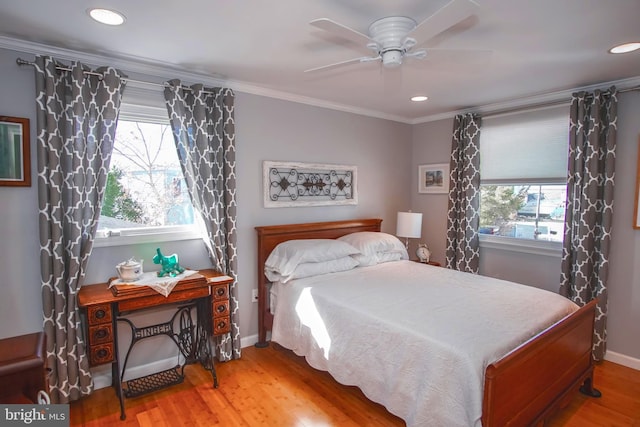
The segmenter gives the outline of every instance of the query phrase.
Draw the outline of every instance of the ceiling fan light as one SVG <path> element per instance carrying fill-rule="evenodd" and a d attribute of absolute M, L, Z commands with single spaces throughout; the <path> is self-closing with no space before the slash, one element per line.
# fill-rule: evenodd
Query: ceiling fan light
<path fill-rule="evenodd" d="M 399 67 L 402 63 L 403 57 L 403 53 L 398 50 L 392 50 L 382 53 L 382 61 L 385 68 L 394 68 Z"/>
<path fill-rule="evenodd" d="M 411 101 L 416 102 L 422 102 L 427 100 L 428 98 L 428 97 L 423 95 L 419 95 L 417 96 L 413 96 L 411 99 Z"/>
<path fill-rule="evenodd" d="M 616 54 L 626 53 L 634 51 L 640 49 L 640 42 L 629 42 L 631 43 L 626 43 L 615 46 L 610 49 L 609 48 L 609 53 Z"/>
<path fill-rule="evenodd" d="M 90 17 L 96 21 L 103 24 L 114 26 L 122 25 L 124 23 L 125 19 L 124 15 L 116 11 L 107 9 L 99 8 L 94 8 L 87 11 Z"/>

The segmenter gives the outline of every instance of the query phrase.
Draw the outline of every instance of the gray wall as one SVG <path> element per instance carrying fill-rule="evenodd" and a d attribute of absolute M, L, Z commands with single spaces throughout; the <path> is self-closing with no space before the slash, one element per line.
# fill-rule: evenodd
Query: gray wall
<path fill-rule="evenodd" d="M 633 219 L 635 186 L 640 128 L 640 91 L 619 94 L 615 199 L 608 290 L 609 294 L 608 317 L 608 350 L 634 359 L 631 364 L 637 367 L 640 356 L 640 258 L 640 231 L 632 229 Z M 447 210 L 447 195 L 417 194 L 417 165 L 424 164 L 448 162 L 450 149 L 453 120 L 448 119 L 413 126 L 413 131 L 411 192 L 412 210 L 423 213 L 423 240 L 429 244 L 435 260 L 443 262 L 445 257 Z M 520 253 L 490 248 L 481 248 L 480 274 L 514 281 L 556 292 L 559 286 L 560 268 L 560 257 Z"/>
<path fill-rule="evenodd" d="M 620 94 L 618 106 L 618 142 L 616 156 L 616 172 L 615 199 L 608 292 L 609 292 L 608 341 L 608 349 L 636 359 L 640 359 L 640 230 L 632 229 L 635 198 L 636 191 L 635 186 L 638 154 L 640 130 L 640 91 Z"/>
<path fill-rule="evenodd" d="M 391 233 L 395 232 L 396 212 L 410 208 L 410 200 L 403 184 L 409 181 L 410 172 L 406 167 L 410 160 L 411 128 L 407 125 L 252 95 L 238 93 L 236 99 L 236 126 L 238 166 L 238 236 L 242 321 L 241 327 L 249 334 L 257 333 L 257 304 L 249 303 L 251 289 L 257 287 L 257 242 L 254 226 L 313 221 L 325 221 L 367 217 L 383 218 L 383 230 Z M 356 206 L 283 208 L 269 209 L 262 208 L 262 164 L 264 160 L 349 164 L 358 165 L 358 192 L 359 202 Z M 252 304 L 250 311 L 245 308 Z"/>
<path fill-rule="evenodd" d="M 35 137 L 35 91 L 33 70 L 18 67 L 15 62 L 17 55 L 9 51 L 0 49 L 0 74 L 2 81 L 0 85 L 0 115 L 30 118 L 31 142 L 32 187 L 0 187 L 0 338 L 42 330 L 42 304 L 40 292 L 38 222 L 38 205 L 37 201 Z"/>

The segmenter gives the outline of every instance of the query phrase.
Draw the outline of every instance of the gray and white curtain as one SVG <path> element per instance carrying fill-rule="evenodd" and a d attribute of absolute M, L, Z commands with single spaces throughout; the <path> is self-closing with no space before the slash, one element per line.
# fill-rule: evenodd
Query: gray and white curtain
<path fill-rule="evenodd" d="M 40 252 L 44 329 L 47 341 L 47 366 L 51 371 L 49 378 L 50 393 L 53 403 L 67 403 L 91 392 L 93 387 L 77 303 L 77 294 L 93 244 L 112 151 L 122 92 L 124 88 L 123 75 L 113 68 L 92 70 L 77 61 L 66 67 L 71 71 L 59 71 L 55 59 L 40 55 L 36 60 L 37 145 Z M 87 71 L 97 72 L 101 76 L 87 75 Z"/>
<path fill-rule="evenodd" d="M 479 220 L 480 185 L 480 152 L 479 147 L 481 119 L 478 115 L 469 113 L 455 116 L 454 122 L 450 166 L 450 183 L 448 207 L 446 261 L 446 267 L 467 272 L 478 273 L 479 267 L 479 238 L 478 234 Z"/>
<path fill-rule="evenodd" d="M 593 93 L 579 92 L 572 96 L 570 115 L 570 143 L 564 237 L 560 293 L 580 305 L 584 305 L 594 299 L 598 299 L 595 324 L 593 356 L 597 360 L 603 360 L 606 350 L 607 282 L 613 208 L 617 119 L 617 90 L 613 87 L 606 91 L 597 90 Z"/>
<path fill-rule="evenodd" d="M 164 92 L 168 111 L 179 158 L 193 206 L 200 215 L 207 232 L 205 243 L 214 268 L 235 279 L 230 288 L 231 332 L 215 340 L 217 360 L 224 361 L 239 358 L 241 354 L 239 327 L 237 269 L 236 183 L 234 101 L 235 97 L 233 91 L 227 88 L 207 88 L 200 84 L 194 85 L 189 88 L 182 87 L 178 80 L 172 80 Z"/>

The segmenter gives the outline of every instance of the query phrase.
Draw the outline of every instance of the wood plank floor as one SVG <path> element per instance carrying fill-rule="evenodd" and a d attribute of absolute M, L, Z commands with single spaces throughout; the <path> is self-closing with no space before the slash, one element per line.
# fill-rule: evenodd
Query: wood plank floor
<path fill-rule="evenodd" d="M 173 427 L 178 426 L 298 426 L 302 427 L 323 426 L 404 426 L 404 422 L 390 413 L 383 407 L 368 400 L 358 388 L 340 385 L 327 374 L 310 368 L 303 359 L 280 347 L 273 345 L 265 349 L 244 348 L 242 359 L 216 365 L 221 387 L 213 389 L 210 374 L 197 364 L 186 367 L 186 379 L 182 384 L 140 397 L 125 400 L 127 419 L 120 422 L 118 400 L 112 388 L 97 390 L 90 396 L 71 404 L 71 426 Z M 640 427 L 640 372 L 611 362 L 606 362 L 596 367 L 595 386 L 603 392 L 603 398 L 595 399 L 577 395 L 568 406 L 556 415 L 548 425 L 552 427 L 627 426 Z"/>

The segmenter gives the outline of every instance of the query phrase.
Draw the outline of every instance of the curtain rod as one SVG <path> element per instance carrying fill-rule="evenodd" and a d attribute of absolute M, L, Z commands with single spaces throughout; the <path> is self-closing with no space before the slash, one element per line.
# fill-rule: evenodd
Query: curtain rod
<path fill-rule="evenodd" d="M 128 82 L 141 84 L 161 87 L 163 88 L 172 87 L 168 82 L 158 83 L 146 81 L 132 79 L 128 78 L 120 78 L 124 82 Z M 31 66 L 35 66 L 35 63 L 20 58 L 16 58 L 16 63 L 20 66 L 26 65 Z M 99 73 L 91 71 L 82 71 L 86 75 L 91 75 L 96 76 L 101 78 L 104 76 Z M 60 71 L 69 72 L 72 70 L 66 67 L 56 65 L 56 69 Z M 193 92 L 193 89 L 187 86 L 181 85 L 180 86 L 181 89 Z M 204 90 L 203 93 L 216 95 L 214 92 Z"/>
<path fill-rule="evenodd" d="M 512 108 L 494 111 L 486 114 L 482 114 L 482 118 L 492 118 L 497 117 L 503 115 L 508 115 L 531 110 L 542 109 L 550 107 L 559 106 L 565 104 L 569 105 L 572 99 L 562 99 L 558 100 L 526 105 L 519 107 Z M 617 89 L 617 93 L 622 93 L 636 91 L 640 91 L 640 85 L 622 89 Z M 576 90 L 576 92 L 580 92 L 580 90 Z"/>
<path fill-rule="evenodd" d="M 560 105 L 571 102 L 568 98 L 563 100 L 560 100 L 518 107 L 510 109 L 500 110 L 483 115 L 482 117 L 485 118 L 534 109 Z M 158 83 L 132 79 L 128 78 L 123 78 L 122 81 L 155 86 L 164 88 L 172 86 L 167 83 Z M 34 62 L 27 61 L 17 57 L 16 62 L 19 66 L 26 65 L 35 66 Z M 640 90 L 640 85 L 628 88 L 616 90 L 621 93 Z M 99 73 L 88 71 L 84 71 L 85 74 L 101 77 L 103 76 Z M 68 72 L 72 69 L 60 66 L 56 66 L 57 70 Z M 180 87 L 184 90 L 193 91 L 190 87 L 182 85 Z M 215 94 L 215 93 L 208 91 L 203 91 L 204 93 Z"/>

